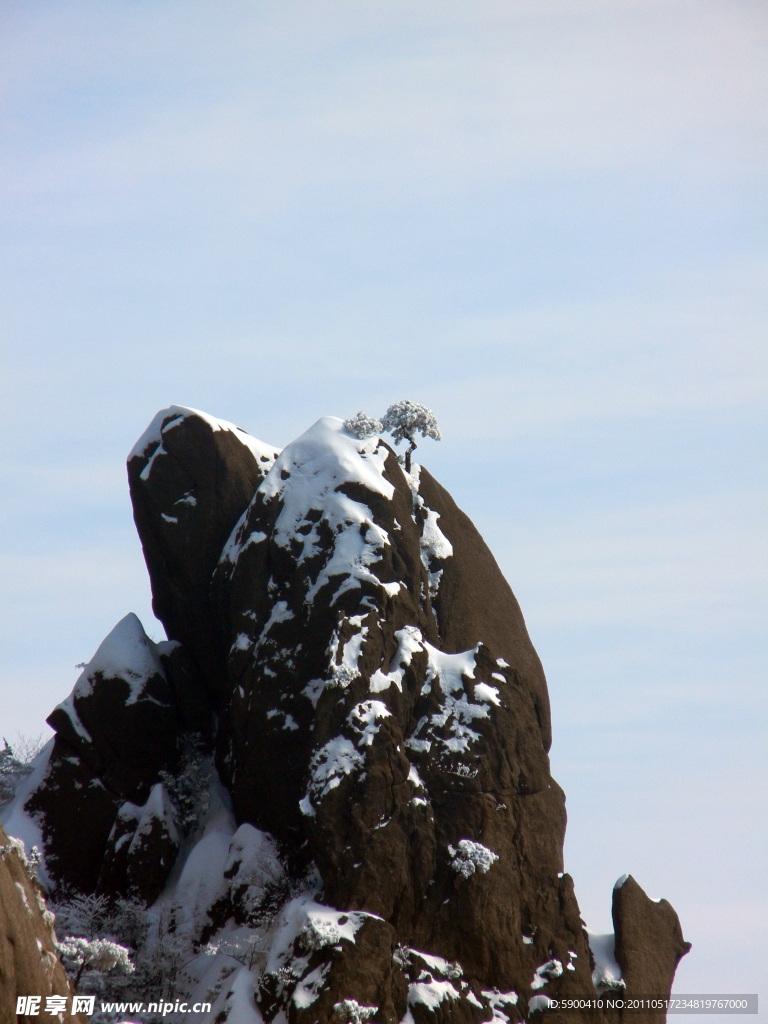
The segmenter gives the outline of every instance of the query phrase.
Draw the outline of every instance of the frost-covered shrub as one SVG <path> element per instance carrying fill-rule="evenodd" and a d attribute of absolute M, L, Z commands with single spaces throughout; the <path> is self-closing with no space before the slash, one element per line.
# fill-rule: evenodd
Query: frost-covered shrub
<path fill-rule="evenodd" d="M 93 940 L 70 936 L 58 944 L 58 950 L 65 968 L 72 979 L 76 989 L 85 970 L 91 970 L 104 973 L 119 968 L 124 974 L 131 974 L 136 970 L 126 947 L 107 939 L 97 939 Z"/>
<path fill-rule="evenodd" d="M 70 974 L 81 972 L 84 990 L 98 993 L 105 998 L 119 998 L 128 984 L 132 995 L 139 996 L 161 991 L 169 973 L 178 973 L 178 965 L 170 963 L 173 957 L 168 957 L 163 938 L 153 937 L 152 949 L 149 948 L 150 928 L 150 916 L 142 901 L 133 899 L 119 899 L 111 903 L 106 897 L 69 891 L 60 894 L 55 907 L 57 933 L 67 937 L 58 945 L 67 952 L 75 940 L 86 942 L 106 941 L 125 950 L 134 968 L 129 980 L 123 972 L 106 972 L 90 962 L 70 964 Z M 176 959 L 181 961 L 181 953 Z"/>
<path fill-rule="evenodd" d="M 17 731 L 16 734 L 16 740 L 12 746 L 14 756 L 21 763 L 25 765 L 29 765 L 45 747 L 46 743 L 42 733 L 35 736 L 27 736 Z M 7 740 L 4 740 L 7 747 Z"/>
<path fill-rule="evenodd" d="M 498 855 L 480 843 L 465 839 L 458 842 L 458 851 L 449 845 L 448 850 L 452 858 L 451 867 L 464 878 L 468 878 L 477 871 L 484 874 L 499 859 Z"/>
<path fill-rule="evenodd" d="M 21 781 L 32 772 L 32 767 L 18 756 L 5 739 L 5 747 L 0 752 L 0 806 L 10 802 L 14 797 L 17 789 Z"/>
<path fill-rule="evenodd" d="M 272 882 L 267 882 L 257 900 L 248 900 L 244 905 L 243 923 L 247 924 L 251 927 L 268 927 L 275 919 L 284 906 L 295 895 L 296 889 L 288 878 Z"/>
<path fill-rule="evenodd" d="M 344 425 L 347 431 L 362 440 L 370 436 L 380 434 L 384 428 L 381 422 L 377 419 L 368 415 L 361 410 L 357 415 L 344 421 Z"/>
<path fill-rule="evenodd" d="M 235 941 L 221 940 L 212 941 L 207 944 L 203 951 L 206 955 L 221 955 L 230 956 L 251 970 L 256 967 L 263 971 L 268 957 L 268 941 L 264 935 L 256 935 L 248 938 Z"/>
<path fill-rule="evenodd" d="M 359 1003 L 353 999 L 346 999 L 335 1004 L 333 1008 L 336 1014 L 343 1024 L 364 1024 L 374 1016 L 378 1010 L 378 1006 L 367 1006 Z"/>
<path fill-rule="evenodd" d="M 107 932 L 109 919 L 113 915 L 108 898 L 103 895 L 82 894 L 68 890 L 63 890 L 53 906 L 56 917 L 58 933 L 77 938 L 91 939 L 103 935 Z"/>
<path fill-rule="evenodd" d="M 38 846 L 33 846 L 31 852 L 27 855 L 24 843 L 16 837 L 8 836 L 8 843 L 0 847 L 0 858 L 5 859 L 10 853 L 15 853 L 25 868 L 29 878 L 33 881 L 37 881 L 37 868 L 41 859 L 41 854 Z"/>
<path fill-rule="evenodd" d="M 409 443 L 409 447 L 405 453 L 405 470 L 410 473 L 411 461 L 411 454 L 416 447 L 415 438 L 417 434 L 437 440 L 441 440 L 441 433 L 434 413 L 426 406 L 406 400 L 402 400 L 389 406 L 381 422 L 382 428 L 392 435 L 395 445 L 406 439 Z"/>
<path fill-rule="evenodd" d="M 329 945 L 335 945 L 340 941 L 341 933 L 339 928 L 335 921 L 310 917 L 301 932 L 299 938 L 304 949 L 308 951 L 317 951 Z"/>

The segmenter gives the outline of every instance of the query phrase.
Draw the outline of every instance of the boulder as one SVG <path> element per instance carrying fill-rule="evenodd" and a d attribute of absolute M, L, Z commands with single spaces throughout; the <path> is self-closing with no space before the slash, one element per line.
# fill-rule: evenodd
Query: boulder
<path fill-rule="evenodd" d="M 171 762 L 175 756 L 178 722 L 174 696 L 166 678 L 160 647 L 147 637 L 137 616 L 130 613 L 113 628 L 83 671 L 69 697 L 55 708 L 47 721 L 69 748 L 75 751 L 111 792 L 143 803 L 160 770 Z"/>
<path fill-rule="evenodd" d="M 81 892 L 93 892 L 97 884 L 108 839 L 121 798 L 109 790 L 87 762 L 58 735 L 53 742 L 41 779 L 26 799 L 24 809 L 37 823 L 42 834 L 48 873 L 53 882 Z"/>

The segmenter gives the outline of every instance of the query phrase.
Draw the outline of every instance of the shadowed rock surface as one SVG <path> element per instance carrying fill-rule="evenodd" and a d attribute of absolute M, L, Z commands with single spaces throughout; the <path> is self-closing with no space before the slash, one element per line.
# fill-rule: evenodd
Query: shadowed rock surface
<path fill-rule="evenodd" d="M 210 417 L 176 407 L 159 413 L 128 459 L 131 497 L 152 583 L 153 605 L 172 641 L 155 645 L 132 615 L 119 623 L 50 720 L 58 735 L 47 769 L 24 805 L 43 831 L 50 874 L 82 890 L 157 899 L 166 883 L 192 902 L 206 889 L 204 917 L 188 927 L 192 946 L 239 926 L 255 929 L 262 974 L 222 989 L 215 1019 L 237 1021 L 237 998 L 268 1022 L 469 1022 L 526 1020 L 549 997 L 594 998 L 593 961 L 570 876 L 562 873 L 566 797 L 549 772 L 551 726 L 546 680 L 515 597 L 477 530 L 444 489 L 419 465 L 406 475 L 391 449 L 377 437 L 359 440 L 334 418 L 323 418 L 281 453 Z M 670 904 L 651 902 L 631 878 L 614 891 L 615 953 L 628 992 L 668 994 L 677 963 L 688 947 Z M 216 761 L 218 794 L 197 832 L 182 829 L 179 799 L 160 784 L 181 770 L 178 751 L 192 735 Z M 90 822 L 77 850 L 65 823 L 72 812 Z"/>

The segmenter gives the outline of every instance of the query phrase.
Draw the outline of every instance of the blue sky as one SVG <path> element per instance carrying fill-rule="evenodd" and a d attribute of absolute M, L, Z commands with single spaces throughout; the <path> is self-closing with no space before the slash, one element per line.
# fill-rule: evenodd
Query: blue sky
<path fill-rule="evenodd" d="M 553 773 L 568 795 L 567 864 L 589 927 L 610 928 L 610 887 L 627 870 L 652 894 L 672 900 L 695 947 L 679 970 L 677 991 L 759 991 L 767 971 L 756 955 L 766 942 L 766 415 L 768 10 L 755 0 L 586 0 L 285 3 L 171 0 L 49 3 L 30 0 L 0 6 L 0 100 L 3 124 L 0 414 L 4 431 L 0 501 L 0 729 L 35 734 L 114 622 L 133 609 L 159 638 L 125 484 L 124 457 L 157 409 L 175 402 L 201 408 L 282 446 L 324 414 L 381 413 L 391 401 L 407 396 L 435 408 L 445 439 L 417 452 L 482 530 L 518 597 L 549 678 L 554 720 Z"/>

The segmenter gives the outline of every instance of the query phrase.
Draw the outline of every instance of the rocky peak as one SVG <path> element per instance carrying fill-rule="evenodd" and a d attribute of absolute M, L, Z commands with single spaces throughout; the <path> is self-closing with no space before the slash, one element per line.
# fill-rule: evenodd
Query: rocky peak
<path fill-rule="evenodd" d="M 633 880 L 616 891 L 610 972 L 599 974 L 562 856 L 566 819 L 564 794 L 549 773 L 551 731 L 546 680 L 514 595 L 474 525 L 422 466 L 405 473 L 391 448 L 377 435 L 360 440 L 332 416 L 321 419 L 282 452 L 204 414 L 173 406 L 159 413 L 128 459 L 131 496 L 153 589 L 153 605 L 171 640 L 153 645 L 133 615 L 119 623 L 50 720 L 58 735 L 44 772 L 22 805 L 43 832 L 51 875 L 86 890 L 141 897 L 160 921 L 166 911 L 193 951 L 223 935 L 244 935 L 264 953 L 214 1006 L 218 1021 L 258 1007 L 264 1020 L 401 1022 L 522 1020 L 552 996 L 594 996 L 603 976 L 630 988 L 669 991 L 677 960 L 688 950 L 671 906 L 651 904 Z M 75 850 L 65 820 L 73 810 L 91 822 L 90 835 Z"/>

